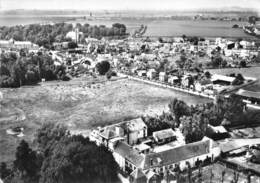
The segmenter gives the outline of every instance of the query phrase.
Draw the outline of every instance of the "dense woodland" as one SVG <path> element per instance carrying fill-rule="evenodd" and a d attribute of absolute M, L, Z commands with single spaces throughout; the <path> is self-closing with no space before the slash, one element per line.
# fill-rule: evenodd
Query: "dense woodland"
<path fill-rule="evenodd" d="M 66 74 L 64 66 L 55 66 L 54 61 L 49 54 L 45 52 L 31 53 L 27 53 L 22 49 L 18 55 L 16 52 L 2 53 L 0 56 L 0 87 L 19 87 L 23 85 L 28 85 L 37 84 L 43 77 L 47 80 L 53 80 L 58 79 L 65 80 L 69 80 L 69 78 Z"/>
<path fill-rule="evenodd" d="M 48 24 L 48 25 L 33 24 L 24 26 L 20 25 L 10 27 L 4 26 L 0 27 L 0 39 L 8 40 L 12 38 L 17 41 L 30 41 L 39 45 L 39 46 L 43 46 L 47 48 L 51 48 L 53 42 L 72 41 L 65 36 L 68 32 L 73 30 L 73 25 L 65 23 L 58 23 L 53 25 Z M 85 37 L 89 37 L 100 38 L 108 36 L 122 36 L 126 35 L 126 27 L 124 24 L 116 23 L 111 26 L 113 27 L 107 27 L 103 25 L 98 26 L 94 26 L 87 24 L 82 25 L 78 23 L 76 26 L 83 35 L 80 36 L 80 42 L 84 42 Z"/>
<path fill-rule="evenodd" d="M 87 182 L 92 183 L 108 183 L 117 182 L 117 178 L 118 166 L 113 157 L 111 152 L 107 150 L 107 148 L 103 146 L 98 146 L 82 136 L 71 136 L 66 128 L 60 125 L 46 124 L 39 129 L 36 135 L 37 149 L 33 150 L 26 141 L 22 140 L 17 148 L 14 161 L 12 167 L 7 167 L 3 161 L 0 166 L 0 177 L 7 183 L 72 183 L 70 182 L 79 183 Z"/>
<path fill-rule="evenodd" d="M 189 143 L 201 140 L 206 134 L 208 124 L 213 126 L 217 126 L 222 125 L 228 127 L 243 125 L 248 126 L 255 124 L 259 124 L 260 118 L 260 113 L 257 111 L 247 110 L 241 98 L 235 95 L 231 95 L 228 99 L 222 97 L 218 97 L 215 103 L 199 104 L 195 106 L 189 106 L 184 102 L 175 98 L 169 104 L 169 113 L 164 112 L 161 116 L 153 117 L 147 116 L 143 118 L 148 127 L 148 134 L 152 135 L 151 134 L 155 131 L 170 128 L 180 128 L 183 133 L 185 137 L 186 142 Z"/>

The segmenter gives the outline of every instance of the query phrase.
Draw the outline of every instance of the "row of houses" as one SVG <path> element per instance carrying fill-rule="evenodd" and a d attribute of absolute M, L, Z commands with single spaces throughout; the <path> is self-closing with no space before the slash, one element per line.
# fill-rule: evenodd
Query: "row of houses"
<path fill-rule="evenodd" d="M 39 46 L 29 41 L 16 41 L 12 39 L 8 40 L 0 40 L 0 48 L 7 49 L 30 49 L 32 50 L 39 49 Z"/>
<path fill-rule="evenodd" d="M 181 76 L 181 77 L 176 75 L 168 74 L 165 72 L 161 72 L 157 73 L 155 69 L 151 69 L 147 70 L 140 70 L 136 71 L 138 76 L 152 80 L 157 80 L 161 82 L 166 83 L 173 85 L 178 85 L 178 84 L 184 87 L 194 89 L 195 91 L 209 93 L 207 94 L 215 95 L 220 93 L 230 88 L 235 80 L 236 79 L 235 77 L 216 74 L 212 75 L 210 78 L 196 79 L 194 78 L 198 78 L 198 73 L 187 73 Z M 253 80 L 256 78 L 252 78 Z"/>

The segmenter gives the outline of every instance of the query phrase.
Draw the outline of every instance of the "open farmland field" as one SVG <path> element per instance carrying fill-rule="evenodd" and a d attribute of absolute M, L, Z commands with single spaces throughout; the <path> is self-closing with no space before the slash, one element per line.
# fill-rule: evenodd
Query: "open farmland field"
<path fill-rule="evenodd" d="M 225 75 L 233 73 L 240 73 L 244 76 L 257 78 L 259 81 L 256 83 L 252 85 L 250 85 L 244 88 L 244 89 L 257 92 L 260 92 L 260 67 L 251 67 L 247 68 L 236 68 L 218 69 L 212 69 L 208 70 L 210 73 L 215 74 L 220 74 Z"/>
<path fill-rule="evenodd" d="M 106 125 L 147 114 L 161 113 L 163 110 L 167 110 L 167 105 L 172 98 L 176 97 L 185 101 L 189 104 L 202 103 L 210 100 L 181 93 L 140 83 L 126 79 L 120 79 L 112 81 L 108 81 L 104 78 L 92 79 L 94 78 L 81 78 L 66 82 L 49 82 L 43 83 L 39 86 L 22 87 L 15 89 L 1 89 L 5 98 L 1 101 L 0 124 L 0 157 L 2 161 L 9 161 L 13 159 L 15 149 L 20 140 L 23 138 L 32 143 L 35 132 L 42 124 L 50 122 L 55 123 L 61 123 L 69 127 L 71 130 L 83 132 L 88 134 L 90 129 L 94 127 Z M 20 138 L 6 134 L 6 130 L 18 126 L 24 128 L 24 137 Z"/>

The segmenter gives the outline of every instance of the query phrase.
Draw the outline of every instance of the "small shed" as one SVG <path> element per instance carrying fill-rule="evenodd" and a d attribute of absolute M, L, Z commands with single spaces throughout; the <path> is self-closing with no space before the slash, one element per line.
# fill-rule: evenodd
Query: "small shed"
<path fill-rule="evenodd" d="M 174 132 L 170 127 L 169 129 L 161 130 L 162 131 L 153 132 L 153 137 L 156 142 L 156 143 L 161 144 L 167 143 L 172 141 L 176 140 L 176 136 Z"/>

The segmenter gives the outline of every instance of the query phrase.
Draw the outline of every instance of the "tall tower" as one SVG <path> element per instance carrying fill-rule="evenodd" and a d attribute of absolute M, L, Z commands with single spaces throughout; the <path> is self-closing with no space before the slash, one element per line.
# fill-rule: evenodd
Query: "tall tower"
<path fill-rule="evenodd" d="M 79 40 L 79 29 L 77 27 L 75 30 L 75 40 L 77 44 Z"/>

